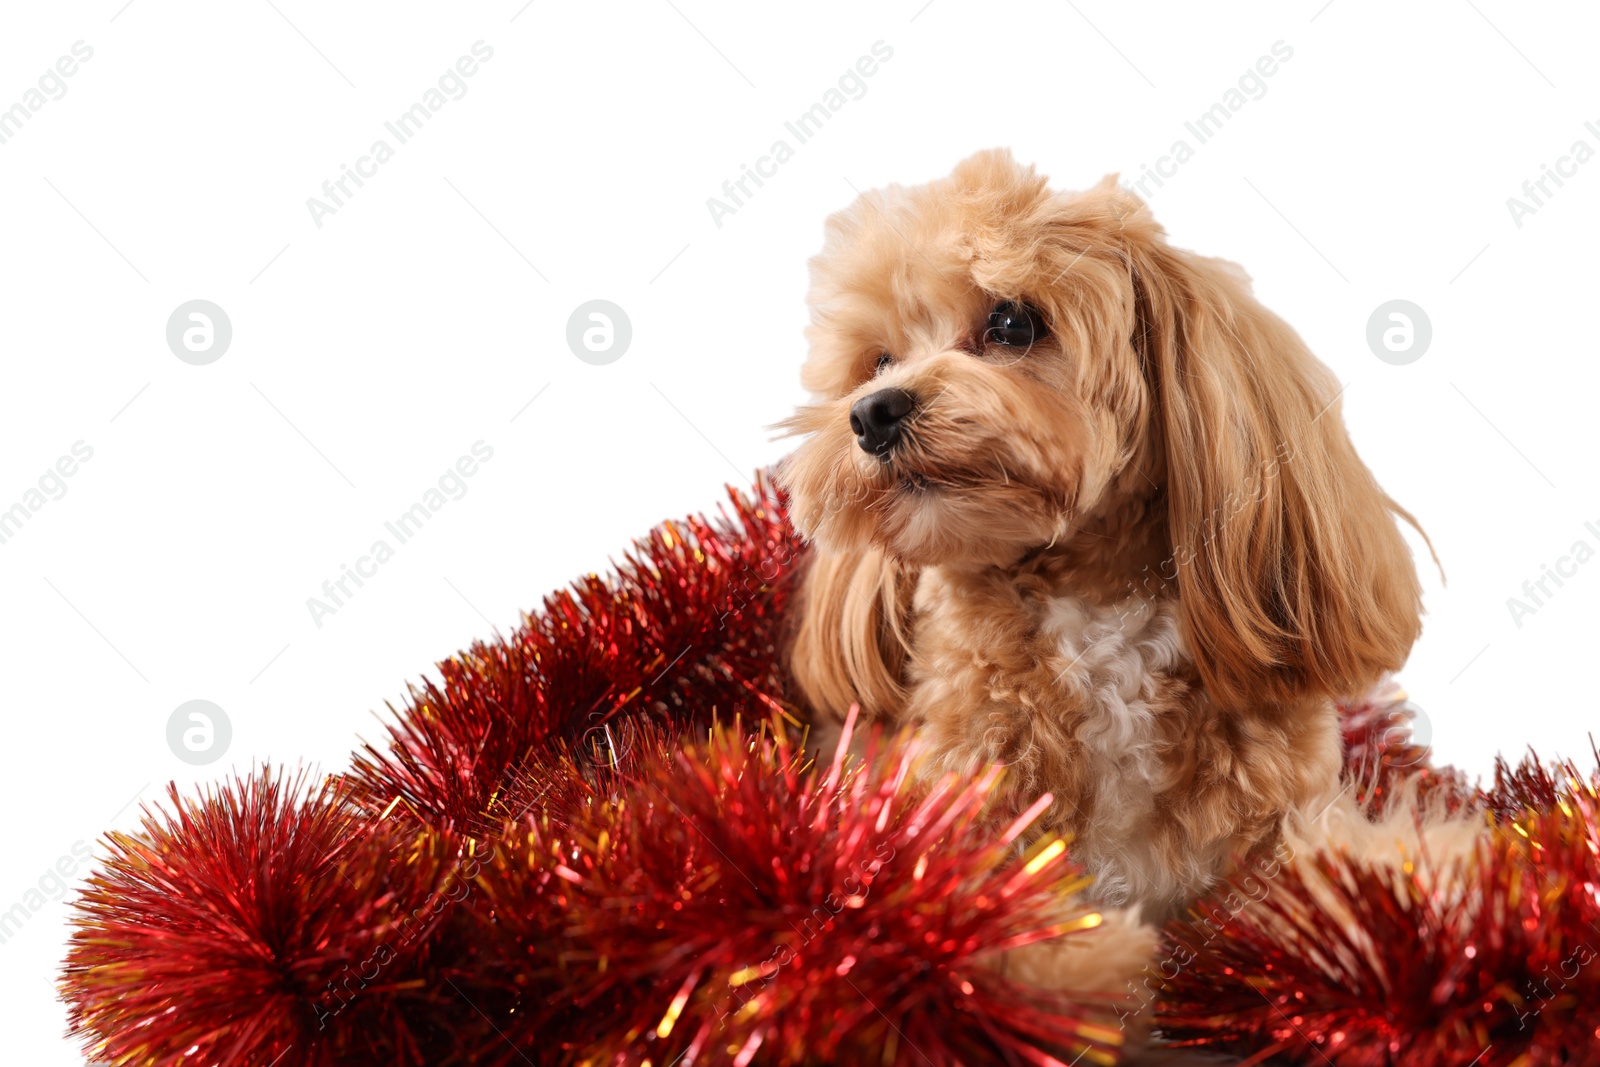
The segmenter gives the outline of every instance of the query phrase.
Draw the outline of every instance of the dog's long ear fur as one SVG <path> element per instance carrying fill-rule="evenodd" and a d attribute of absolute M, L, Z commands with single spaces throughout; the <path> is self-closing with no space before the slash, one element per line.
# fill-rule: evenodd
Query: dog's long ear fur
<path fill-rule="evenodd" d="M 896 713 L 905 698 L 904 676 L 909 640 L 910 599 L 915 587 L 915 570 L 894 561 L 876 548 L 832 553 L 815 547 L 806 566 L 790 651 L 790 668 L 803 696 L 814 710 L 843 718 L 851 703 L 860 702 L 864 715 L 876 716 Z"/>
<path fill-rule="evenodd" d="M 1356 453 L 1341 420 L 1338 383 L 1289 326 L 1258 303 L 1237 266 L 1172 249 L 1140 203 L 1141 218 L 1125 228 L 1137 308 L 1133 342 L 1155 387 L 1168 476 L 1169 524 L 1185 633 L 1207 687 L 1224 704 L 1280 702 L 1312 694 L 1354 696 L 1403 663 L 1420 631 L 1420 587 L 1411 557 L 1393 516 L 1417 523 L 1382 490 Z"/>

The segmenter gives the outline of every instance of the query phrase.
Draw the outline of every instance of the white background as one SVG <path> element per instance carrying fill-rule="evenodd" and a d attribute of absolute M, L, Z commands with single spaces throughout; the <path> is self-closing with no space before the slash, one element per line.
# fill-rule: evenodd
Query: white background
<path fill-rule="evenodd" d="M 1008 146 L 1067 188 L 1152 163 L 1280 39 L 1294 55 L 1152 200 L 1177 243 L 1245 264 L 1263 296 L 1346 381 L 1345 420 L 1378 478 L 1431 532 L 1450 582 L 1427 567 L 1427 629 L 1402 678 L 1427 717 L 1440 757 L 1482 774 L 1497 752 L 1588 753 L 1600 561 L 1588 563 L 1519 628 L 1505 602 L 1596 525 L 1593 298 L 1600 159 L 1587 164 L 1518 228 L 1505 201 L 1582 138 L 1600 149 L 1594 14 L 1575 5 L 1347 0 L 1219 5 L 922 1 L 777 6 L 680 0 L 604 5 L 502 2 L 461 6 L 100 0 L 7 8 L 0 37 L 0 109 L 15 103 L 80 39 L 94 55 L 0 150 L 5 387 L 0 410 L 0 510 L 15 503 L 80 439 L 94 455 L 0 552 L 0 637 L 6 684 L 0 912 L 22 901 L 75 842 L 136 825 L 138 804 L 266 759 L 336 770 L 408 681 L 474 638 L 509 628 L 548 591 L 607 561 L 657 521 L 716 505 L 723 486 L 784 454 L 768 429 L 798 402 L 807 258 L 819 248 L 822 219 L 864 188 L 929 180 L 978 147 Z M 0 948 L 0 1037 L 12 1062 L 74 1063 L 52 984 L 66 935 L 67 902 L 49 898 Z M 450 504 L 319 629 L 305 605 L 479 439 L 495 452 Z M 453 100 L 318 229 L 305 203 L 350 164 L 480 39 L 495 51 Z M 881 39 L 894 57 L 720 229 L 705 205 Z M 1416 301 L 1433 320 L 1432 348 L 1409 367 L 1380 363 L 1364 341 L 1368 315 L 1393 297 Z M 191 768 L 168 751 L 165 724 L 176 705 L 198 697 L 225 708 L 234 738 L 220 763 Z M 235 331 L 229 351 L 209 367 L 180 363 L 164 341 L 167 316 L 195 297 L 221 304 Z M 633 345 L 611 366 L 580 363 L 564 342 L 568 314 L 593 297 L 627 309 Z"/>

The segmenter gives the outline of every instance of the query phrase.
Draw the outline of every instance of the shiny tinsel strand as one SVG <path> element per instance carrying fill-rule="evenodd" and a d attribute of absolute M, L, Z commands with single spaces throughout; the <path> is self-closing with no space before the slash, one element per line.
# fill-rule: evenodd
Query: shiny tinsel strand
<path fill-rule="evenodd" d="M 1074 895 L 1085 885 L 1056 841 L 1039 841 L 1020 862 L 985 816 L 1000 775 L 917 790 L 908 783 L 913 752 L 899 739 L 868 759 L 868 770 L 807 766 L 782 733 L 733 725 L 715 727 L 668 758 L 644 762 L 613 801 L 587 805 L 560 828 L 532 818 L 507 835 L 481 885 L 478 911 L 502 956 L 482 966 L 510 992 L 531 991 L 494 1023 L 520 1049 L 556 1036 L 586 1062 L 611 1065 L 860 1063 L 945 1065 L 1008 1062 L 1108 1064 L 1122 1038 L 1103 998 L 1058 996 L 1048 1002 L 1006 982 L 994 966 L 1003 947 L 1095 928 L 1101 917 Z"/>
<path fill-rule="evenodd" d="M 348 776 L 318 782 L 265 769 L 147 813 L 139 832 L 111 835 L 79 901 L 62 984 L 74 1030 L 94 1059 L 131 1067 L 514 1067 L 665 1067 L 851 1064 L 1106 1064 L 1118 1057 L 1117 1007 L 1092 996 L 1028 993 L 1001 978 L 997 951 L 1038 937 L 1087 935 L 1095 921 L 1062 843 L 1042 839 L 1019 857 L 984 817 L 994 778 L 916 788 L 903 740 L 886 741 L 867 768 L 808 767 L 785 728 L 794 715 L 780 648 L 804 551 L 765 478 L 721 519 L 669 522 L 635 545 L 610 577 L 587 576 L 508 635 L 472 646 L 412 690 L 383 743 L 361 749 Z M 1453 866 L 1422 855 L 1380 862 L 1337 851 L 1285 861 L 1264 897 L 1236 910 L 1215 898 L 1169 929 L 1158 1014 L 1167 1037 L 1197 1048 L 1336 1067 L 1547 1067 L 1600 1064 L 1600 920 L 1594 775 L 1530 758 L 1478 792 L 1456 772 L 1432 767 L 1398 689 L 1342 708 L 1350 787 L 1372 814 L 1414 804 L 1418 819 L 1446 812 L 1485 820 L 1479 850 Z"/>
<path fill-rule="evenodd" d="M 449 835 L 399 831 L 352 806 L 341 783 L 331 779 L 316 783 L 265 768 L 250 777 L 231 780 L 186 801 L 172 789 L 166 810 L 146 811 L 140 833 L 108 835 L 108 855 L 82 892 L 63 982 L 74 1028 L 92 1039 L 90 1053 L 96 1061 L 152 1067 L 281 1063 L 323 1066 L 350 1062 L 431 1066 L 473 1020 L 438 994 L 426 951 L 439 943 L 440 921 L 462 881 L 460 843 Z"/>
<path fill-rule="evenodd" d="M 1471 858 L 1446 866 L 1417 855 L 1400 864 L 1365 864 L 1338 852 L 1298 858 L 1278 874 L 1261 897 L 1233 914 L 1220 936 L 1201 941 L 1193 921 L 1169 926 L 1172 955 L 1184 961 L 1163 991 L 1159 1022 L 1166 1036 L 1182 1044 L 1306 1064 L 1340 1067 L 1579 1067 L 1600 1062 L 1600 821 L 1594 779 L 1565 763 L 1552 769 L 1526 767 L 1521 796 L 1550 797 L 1549 809 L 1525 808 L 1514 815 L 1486 815 L 1487 826 Z"/>

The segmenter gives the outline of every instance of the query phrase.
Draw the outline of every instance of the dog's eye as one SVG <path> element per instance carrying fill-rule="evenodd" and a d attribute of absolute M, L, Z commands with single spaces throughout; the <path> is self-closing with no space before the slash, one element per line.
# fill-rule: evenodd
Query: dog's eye
<path fill-rule="evenodd" d="M 894 357 L 888 353 L 880 353 L 876 358 L 874 367 L 875 373 L 881 373 L 895 362 Z"/>
<path fill-rule="evenodd" d="M 1027 348 L 1044 339 L 1049 334 L 1042 315 L 1031 305 L 1010 301 L 997 305 L 989 315 L 984 337 L 986 343 L 1009 347 Z"/>

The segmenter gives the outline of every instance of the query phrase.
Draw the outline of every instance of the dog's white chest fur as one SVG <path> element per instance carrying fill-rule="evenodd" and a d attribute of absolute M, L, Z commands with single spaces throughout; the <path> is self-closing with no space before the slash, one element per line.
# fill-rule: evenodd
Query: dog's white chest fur
<path fill-rule="evenodd" d="M 1204 871 L 1172 869 L 1155 851 L 1159 795 L 1172 786 L 1173 688 L 1189 667 L 1174 599 L 1134 598 L 1106 605 L 1070 595 L 1032 591 L 1019 597 L 961 585 L 944 574 L 925 575 L 918 589 L 917 665 L 910 703 L 911 716 L 923 723 L 941 768 L 969 774 L 1001 762 L 1024 798 L 1051 788 L 1063 822 L 1077 827 L 1074 857 L 1096 876 L 1098 896 L 1112 902 L 1145 895 L 1169 896 L 1176 880 L 1205 881 Z M 1186 868 L 1201 857 L 1184 857 L 1179 863 Z M 1070 795 L 1061 793 L 1058 785 L 1071 782 Z"/>
<path fill-rule="evenodd" d="M 1079 856 L 1096 876 L 1103 899 L 1123 901 L 1137 889 L 1164 880 L 1159 858 L 1143 847 L 1151 820 L 1157 818 L 1155 795 L 1168 786 L 1169 767 L 1162 757 L 1155 699 L 1160 680 L 1186 659 L 1174 601 L 1131 599 L 1112 605 L 1094 605 L 1074 596 L 1051 597 L 1042 608 L 1041 630 L 1054 640 L 1059 685 L 1074 696 L 1078 713 L 1070 730 L 1091 767 L 1093 816 L 1099 841 L 1116 841 L 1116 854 L 1106 855 L 1098 848 Z"/>
<path fill-rule="evenodd" d="M 1076 730 L 1077 741 L 1148 783 L 1154 780 L 1155 768 L 1145 759 L 1153 738 L 1152 679 L 1174 669 L 1186 656 L 1179 630 L 1175 601 L 1133 598 L 1109 605 L 1096 605 L 1075 596 L 1053 596 L 1043 602 L 1039 628 L 1053 640 L 1055 677 L 1060 685 L 1085 699 L 1088 711 Z"/>

